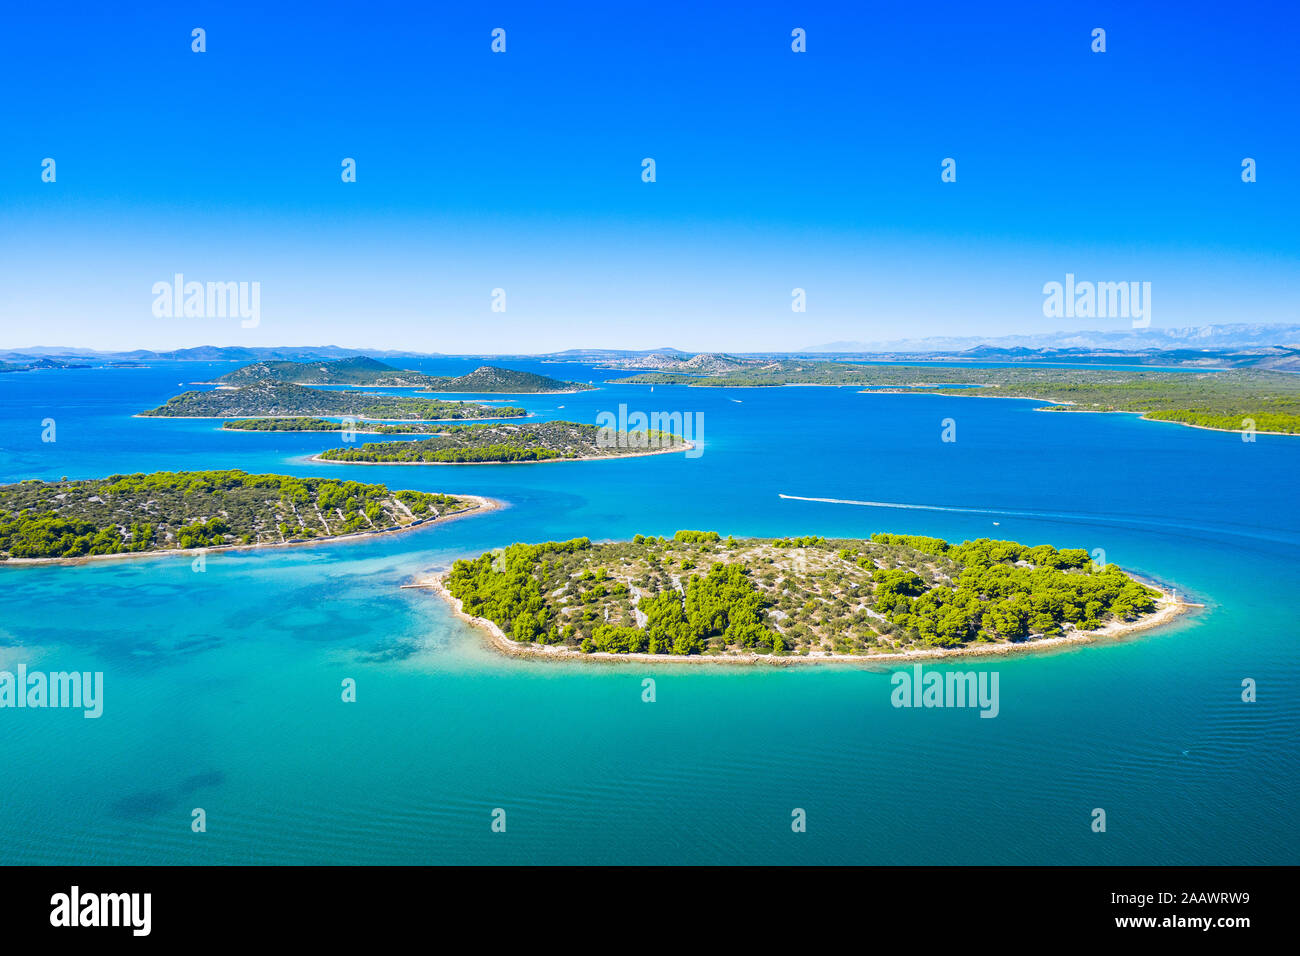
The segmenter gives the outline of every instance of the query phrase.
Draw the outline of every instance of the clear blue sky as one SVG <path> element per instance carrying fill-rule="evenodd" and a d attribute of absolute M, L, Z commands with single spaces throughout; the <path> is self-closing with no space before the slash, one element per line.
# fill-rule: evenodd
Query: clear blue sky
<path fill-rule="evenodd" d="M 540 351 L 586 346 L 745 350 L 802 348 L 827 341 L 1128 327 L 1126 320 L 1045 319 L 1041 286 L 1072 271 L 1081 279 L 1151 281 L 1153 325 L 1300 321 L 1300 90 L 1296 3 L 727 4 L 466 4 L 462 10 L 426 3 L 303 4 L 297 13 L 260 3 L 76 4 L 9 6 L 0 38 L 3 120 L 0 124 L 0 347 L 59 344 L 107 348 L 316 344 L 450 351 Z M 260 281 L 262 318 L 257 329 L 219 318 L 155 318 L 151 286 L 179 272 L 196 281 Z M 507 29 L 507 54 L 490 53 L 492 28 Z M 340 182 L 342 158 L 358 160 L 358 183 Z M 1242 158 L 1258 160 L 1258 183 L 1241 183 Z M 191 28 L 207 29 L 207 53 L 191 53 Z M 807 313 L 791 313 L 791 288 L 807 289 Z M 807 30 L 807 54 L 790 52 L 792 28 Z M 958 182 L 939 182 L 944 157 L 957 159 Z M 1107 29 L 1107 53 L 1090 52 L 1092 28 Z M 40 182 L 42 158 L 57 160 L 57 183 Z M 657 183 L 641 182 L 642 158 L 657 160 Z M 490 312 L 492 288 L 506 289 L 507 312 Z"/>

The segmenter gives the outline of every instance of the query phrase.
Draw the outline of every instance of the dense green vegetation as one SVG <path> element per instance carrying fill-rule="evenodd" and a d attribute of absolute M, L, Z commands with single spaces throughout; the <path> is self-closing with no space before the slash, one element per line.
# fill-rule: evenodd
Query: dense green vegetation
<path fill-rule="evenodd" d="M 279 432 L 340 432 L 350 430 L 359 434 L 379 434 L 386 435 L 432 433 L 442 433 L 448 426 L 430 422 L 414 422 L 397 425 L 360 421 L 349 424 L 325 419 L 308 417 L 287 418 L 237 419 L 224 422 L 221 428 L 229 430 Z"/>
<path fill-rule="evenodd" d="M 354 448 L 331 448 L 317 456 L 323 460 L 351 462 L 497 463 L 612 457 L 657 448 L 685 447 L 683 439 L 665 432 L 603 434 L 597 426 L 560 421 L 531 424 L 485 424 L 443 427 L 441 434 L 424 440 L 366 443 Z M 631 444 L 631 439 L 642 438 L 642 445 Z"/>
<path fill-rule="evenodd" d="M 867 389 L 974 396 L 1020 397 L 1038 399 L 1077 410 L 1139 412 L 1150 418 L 1235 430 L 1243 429 L 1243 419 L 1253 419 L 1257 430 L 1300 434 L 1300 376 L 1283 372 L 1242 369 L 1208 372 L 1166 372 L 1140 369 L 978 368 L 963 366 L 856 365 L 839 361 L 776 361 L 754 369 L 718 375 L 644 374 L 612 380 L 616 383 L 679 384 L 698 386 L 774 386 L 788 384 L 858 385 Z"/>
<path fill-rule="evenodd" d="M 364 419 L 415 420 L 428 421 L 524 417 L 527 413 L 522 407 L 496 407 L 478 403 L 435 400 L 415 397 L 356 391 L 329 391 L 292 384 L 263 382 L 235 388 L 220 388 L 209 391 L 188 391 L 169 400 L 164 405 L 141 414 L 145 417 L 188 417 L 209 418 L 351 416 Z"/>
<path fill-rule="evenodd" d="M 472 500 L 414 491 L 393 492 L 380 484 L 275 475 L 251 475 L 241 471 L 200 471 L 115 475 L 103 479 L 49 482 L 34 480 L 0 486 L 0 558 L 67 558 L 172 549 L 282 543 L 293 540 L 393 529 L 477 506 Z"/>
<path fill-rule="evenodd" d="M 680 531 L 670 539 L 637 535 L 632 541 L 594 544 L 585 538 L 534 545 L 518 544 L 454 564 L 445 585 L 467 614 L 491 620 L 518 642 L 560 645 L 587 653 L 865 655 L 925 647 L 953 648 L 982 643 L 1007 643 L 1073 629 L 1093 630 L 1114 619 L 1128 620 L 1154 610 L 1154 593 L 1113 565 L 1096 569 L 1085 551 L 983 539 L 953 545 L 936 538 L 880 534 L 867 541 L 806 537 L 791 539 L 724 539 L 716 532 Z"/>
<path fill-rule="evenodd" d="M 1174 422 L 1219 430 L 1268 432 L 1290 434 L 1300 433 L 1300 425 L 1295 414 L 1280 412 L 1263 412 L 1249 416 L 1199 411 L 1191 409 L 1147 411 L 1143 417 L 1150 420 Z"/>
<path fill-rule="evenodd" d="M 419 387 L 430 391 L 470 393 L 504 392 L 515 393 L 567 392 L 590 389 L 591 385 L 562 381 L 533 373 L 484 365 L 463 377 L 438 376 L 402 369 L 362 356 L 330 361 L 303 362 L 283 361 L 262 361 L 238 369 L 219 378 L 218 382 L 231 385 L 247 385 L 260 382 L 287 383 L 306 385 L 343 385 L 397 387 Z"/>
<path fill-rule="evenodd" d="M 937 646 L 958 646 L 987 633 L 1014 640 L 1031 635 L 1059 633 L 1065 623 L 1087 630 L 1097 629 L 1108 617 L 1127 619 L 1154 608 L 1151 591 L 1111 565 L 1094 574 L 1090 556 L 1085 549 L 1056 549 L 1049 545 L 1027 547 L 1013 542 L 982 539 L 955 546 L 936 538 L 880 534 L 872 537 L 872 543 L 909 548 L 919 554 L 933 556 L 957 574 L 947 574 L 950 586 L 927 588 L 920 576 L 908 571 L 879 569 L 870 553 L 861 556 L 854 548 L 841 553 L 871 571 L 879 610 L 895 625 L 916 632 L 925 643 Z"/>

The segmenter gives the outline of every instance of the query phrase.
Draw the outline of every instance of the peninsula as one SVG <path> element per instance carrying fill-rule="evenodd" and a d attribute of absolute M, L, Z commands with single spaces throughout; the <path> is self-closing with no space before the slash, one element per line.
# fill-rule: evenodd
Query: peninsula
<path fill-rule="evenodd" d="M 523 407 L 502 407 L 470 402 L 437 400 L 380 393 L 349 391 L 329 391 L 287 383 L 259 382 L 247 386 L 223 387 L 208 391 L 188 391 L 172 398 L 160 407 L 140 413 L 141 417 L 217 418 L 332 416 L 354 416 L 363 419 L 428 421 L 524 417 L 527 413 Z"/>
<path fill-rule="evenodd" d="M 1290 372 L 1253 369 L 1183 372 L 1136 369 L 1115 370 L 1014 367 L 984 368 L 942 365 L 865 365 L 830 361 L 778 360 L 736 371 L 709 373 L 652 372 L 611 380 L 611 384 L 686 385 L 700 387 L 739 387 L 801 385 L 858 386 L 866 391 L 1034 399 L 1052 403 L 1046 411 L 1134 412 L 1149 420 L 1166 421 L 1218 430 L 1300 434 L 1300 377 Z"/>
<path fill-rule="evenodd" d="M 422 440 L 368 443 L 354 448 L 332 448 L 320 453 L 312 460 L 368 464 L 422 464 L 515 463 L 616 458 L 686 451 L 693 445 L 677 435 L 662 431 L 622 432 L 566 421 L 553 421 L 534 424 L 481 424 L 444 427 L 437 436 Z"/>
<path fill-rule="evenodd" d="M 514 545 L 464 561 L 428 582 L 465 618 L 487 629 L 503 651 L 551 656 L 636 655 L 651 659 L 773 660 L 782 662 L 989 653 L 1086 641 L 1163 623 L 1185 607 L 1112 565 L 1096 567 L 1085 550 L 984 539 L 954 545 L 937 538 L 877 533 L 870 540 L 810 538 L 723 538 L 716 532 L 680 531 L 672 539 L 638 535 L 629 542 L 592 543 L 589 539 Z"/>
<path fill-rule="evenodd" d="M 404 490 L 395 492 L 380 484 L 275 475 L 256 475 L 230 470 L 115 475 L 102 479 L 49 482 L 34 480 L 0 486 L 0 562 L 20 563 L 221 548 L 269 546 L 401 530 L 494 505 L 482 498 Z"/>

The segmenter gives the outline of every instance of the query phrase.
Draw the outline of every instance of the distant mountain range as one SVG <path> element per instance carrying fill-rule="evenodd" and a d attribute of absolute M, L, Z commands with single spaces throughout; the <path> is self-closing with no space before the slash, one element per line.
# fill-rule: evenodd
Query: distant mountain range
<path fill-rule="evenodd" d="M 844 341 L 833 342 L 800 350 L 797 354 L 838 353 L 870 353 L 961 352 L 977 348 L 1030 349 L 1100 349 L 1132 351 L 1184 348 L 1207 349 L 1245 348 L 1300 344 L 1300 325 L 1234 323 L 1176 328 L 1155 328 L 1096 331 L 1069 331 L 999 336 L 929 337 L 869 342 Z"/>
<path fill-rule="evenodd" d="M 670 347 L 644 350 L 574 349 L 534 356 L 510 352 L 451 353 L 352 348 L 328 345 L 322 346 L 238 347 L 201 346 L 171 350 L 142 350 L 107 351 L 63 346 L 37 346 L 13 349 L 0 349 L 0 360 L 28 364 L 41 359 L 61 362 L 75 360 L 105 364 L 113 362 L 184 361 L 207 362 L 231 361 L 256 362 L 300 362 L 333 361 L 361 356 L 383 360 L 419 358 L 511 356 L 516 357 L 532 357 L 584 363 L 661 354 L 688 358 L 694 354 Z"/>
<path fill-rule="evenodd" d="M 1012 361 L 1065 361 L 1074 358 L 1099 358 L 1131 352 L 1130 360 L 1152 365 L 1158 352 L 1168 364 L 1193 364 L 1198 359 L 1208 363 L 1230 353 L 1264 350 L 1280 355 L 1300 346 L 1300 324 L 1229 323 L 1190 327 L 1051 332 L 1000 336 L 939 336 L 876 341 L 837 341 L 792 351 L 697 353 L 669 347 L 642 350 L 586 348 L 531 355 L 504 352 L 474 353 L 475 357 L 515 357 L 549 361 L 707 372 L 725 370 L 719 366 L 748 359 L 793 356 L 853 357 L 857 358 L 910 356 L 931 358 L 950 357 Z M 9 363 L 29 368 L 58 366 L 70 363 L 134 364 L 158 361 L 305 363 L 365 357 L 382 360 L 463 356 L 446 354 L 327 346 L 235 347 L 203 346 L 165 351 L 146 350 L 106 351 L 68 347 L 33 347 L 0 351 L 0 364 Z"/>
<path fill-rule="evenodd" d="M 205 362 L 226 361 L 277 361 L 294 362 L 343 359 L 361 355 L 374 358 L 391 357 L 436 357 L 442 353 L 424 353 L 383 350 L 347 348 L 330 346 L 262 347 L 257 348 L 204 346 L 164 351 L 142 349 L 122 351 L 106 351 L 68 347 L 33 347 L 0 351 L 0 360 L 23 361 L 46 358 L 64 361 L 73 359 L 98 362 L 197 361 Z"/>

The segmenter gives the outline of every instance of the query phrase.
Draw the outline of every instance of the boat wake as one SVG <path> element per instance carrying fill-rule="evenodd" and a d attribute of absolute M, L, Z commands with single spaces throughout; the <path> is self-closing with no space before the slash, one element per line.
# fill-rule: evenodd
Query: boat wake
<path fill-rule="evenodd" d="M 791 495 L 779 493 L 780 499 L 877 508 L 930 511 L 976 515 L 990 515 L 1091 524 L 1123 524 L 1140 527 L 1172 529 L 1199 535 L 1218 536 L 1234 536 L 1295 545 L 1297 538 L 1293 535 L 1275 534 L 1237 527 L 1197 524 L 1186 522 L 1157 520 L 1147 517 L 1131 517 L 1115 515 L 964 507 Z"/>

